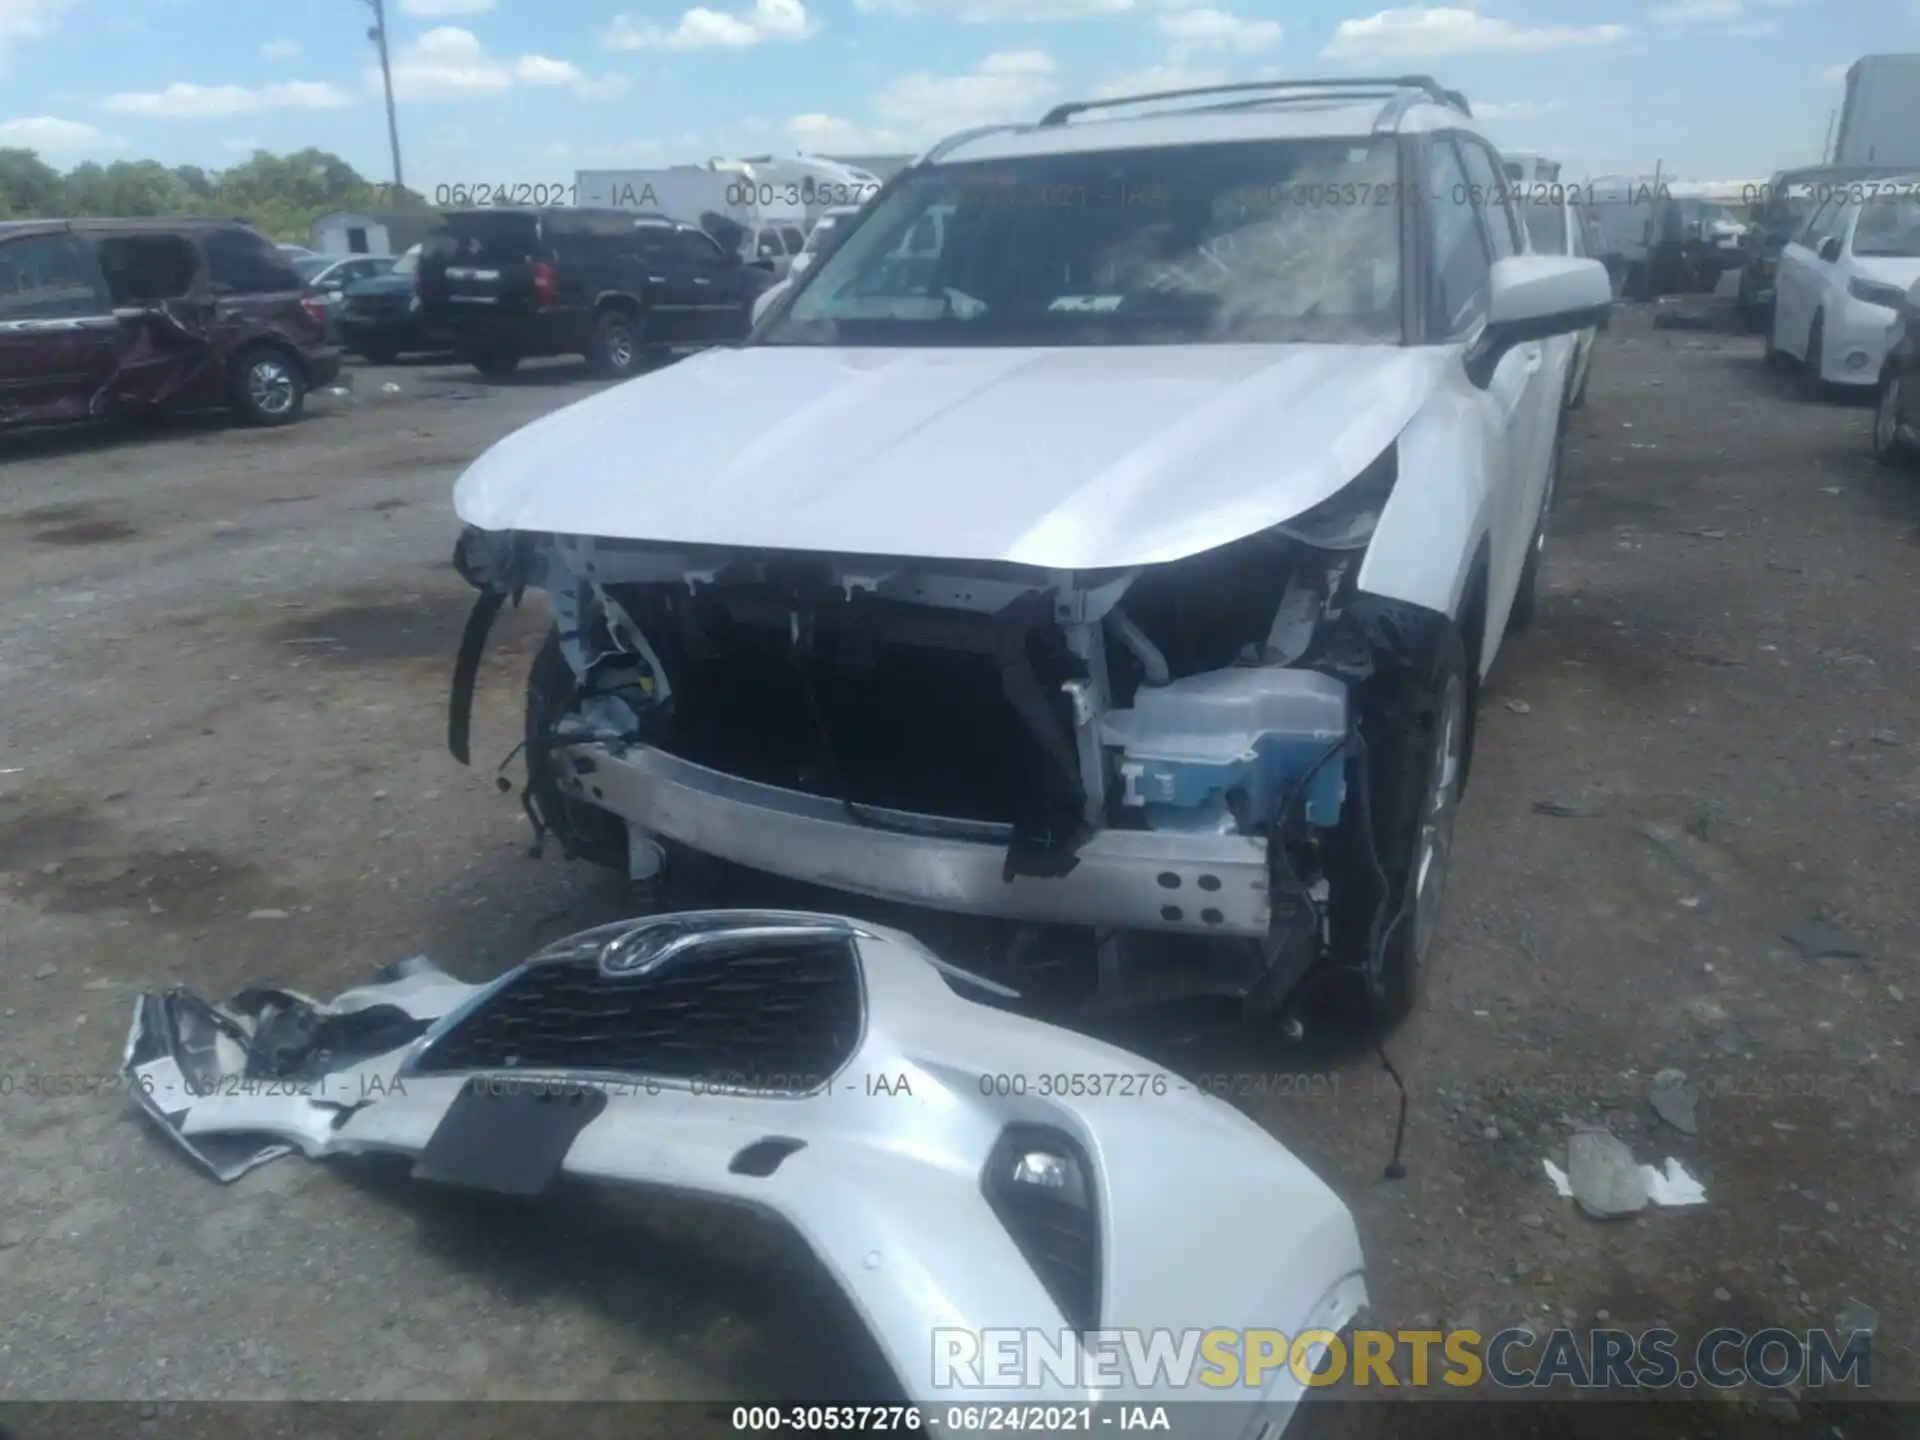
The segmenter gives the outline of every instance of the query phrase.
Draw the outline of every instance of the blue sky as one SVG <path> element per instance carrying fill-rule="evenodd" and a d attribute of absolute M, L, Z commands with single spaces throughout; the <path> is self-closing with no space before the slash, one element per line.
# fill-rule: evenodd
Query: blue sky
<path fill-rule="evenodd" d="M 1467 93 L 1501 144 L 1563 157 L 1571 175 L 1664 168 L 1682 179 L 1746 179 L 1817 159 L 1846 63 L 1864 52 L 1920 50 L 1920 0 L 1498 0 L 1382 8 L 1376 0 L 1132 0 L 708 0 L 713 8 L 668 0 L 388 0 L 403 151 L 409 184 L 567 182 L 576 168 L 649 165 L 765 150 L 864 151 L 909 149 L 965 125 L 1033 116 L 1053 100 L 1122 89 L 1271 76 L 1429 71 Z M 255 149 L 329 148 L 375 179 L 391 178 L 367 0 L 0 0 L 0 145 L 35 147 L 53 164 L 135 157 L 221 168 Z"/>

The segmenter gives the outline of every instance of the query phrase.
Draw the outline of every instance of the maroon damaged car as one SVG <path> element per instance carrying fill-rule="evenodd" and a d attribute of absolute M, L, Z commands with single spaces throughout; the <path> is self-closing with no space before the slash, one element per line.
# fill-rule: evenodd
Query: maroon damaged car
<path fill-rule="evenodd" d="M 243 222 L 198 220 L 38 220 L 0 223 L 0 430 L 225 406 L 256 425 L 282 425 L 300 418 L 308 391 L 337 378 L 341 352 L 327 341 L 325 313 L 284 254 Z"/>

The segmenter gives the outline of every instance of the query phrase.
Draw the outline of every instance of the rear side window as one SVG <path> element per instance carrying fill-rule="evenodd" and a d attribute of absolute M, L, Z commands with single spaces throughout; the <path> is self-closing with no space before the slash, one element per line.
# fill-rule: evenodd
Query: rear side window
<path fill-rule="evenodd" d="M 97 251 L 100 267 L 115 304 L 136 305 L 184 297 L 193 290 L 201 268 L 199 253 L 190 241 L 178 234 L 156 233 L 109 235 L 98 240 Z M 296 276 L 293 288 L 300 287 Z"/>
<path fill-rule="evenodd" d="M 203 242 L 211 282 L 216 287 L 233 294 L 256 294 L 301 289 L 303 284 L 283 255 L 262 238 L 247 231 L 222 229 L 207 235 Z"/>
<path fill-rule="evenodd" d="M 80 241 L 69 235 L 50 235 L 25 239 L 0 248 L 0 322 L 63 319 L 102 314 L 111 307 L 91 255 Z"/>
<path fill-rule="evenodd" d="M 1432 146 L 1428 204 L 1433 325 L 1441 335 L 1456 335 L 1468 327 L 1483 312 L 1491 262 L 1467 177 L 1453 144 L 1443 141 Z"/>

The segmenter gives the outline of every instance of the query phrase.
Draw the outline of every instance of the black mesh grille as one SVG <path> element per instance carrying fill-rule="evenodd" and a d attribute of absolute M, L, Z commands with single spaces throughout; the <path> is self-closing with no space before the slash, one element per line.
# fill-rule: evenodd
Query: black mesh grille
<path fill-rule="evenodd" d="M 1036 1126 L 1010 1126 L 990 1158 L 982 1185 L 987 1201 L 1068 1323 L 1081 1332 L 1099 1327 L 1101 1282 L 1098 1209 L 1094 1202 L 1093 1170 L 1084 1151 L 1060 1134 Z M 1012 1181 L 1013 1164 L 1024 1149 L 1068 1156 L 1079 1169 L 1078 1203 L 1042 1187 Z"/>
<path fill-rule="evenodd" d="M 596 959 L 572 958 L 533 964 L 430 1047 L 418 1068 L 426 1072 L 509 1069 L 610 1071 L 640 1076 L 803 1090 L 824 1082 L 850 1059 L 859 1041 L 862 1003 L 853 942 L 838 939 L 774 940 L 746 949 L 694 950 L 643 976 L 605 976 Z"/>

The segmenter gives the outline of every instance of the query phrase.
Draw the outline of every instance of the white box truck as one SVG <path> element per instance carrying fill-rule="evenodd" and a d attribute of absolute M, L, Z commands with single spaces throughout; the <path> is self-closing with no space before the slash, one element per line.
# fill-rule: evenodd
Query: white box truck
<path fill-rule="evenodd" d="M 1832 164 L 1837 166 L 1868 165 L 1912 166 L 1920 172 L 1920 53 L 1868 55 L 1856 61 L 1847 72 L 1846 89 Z"/>

